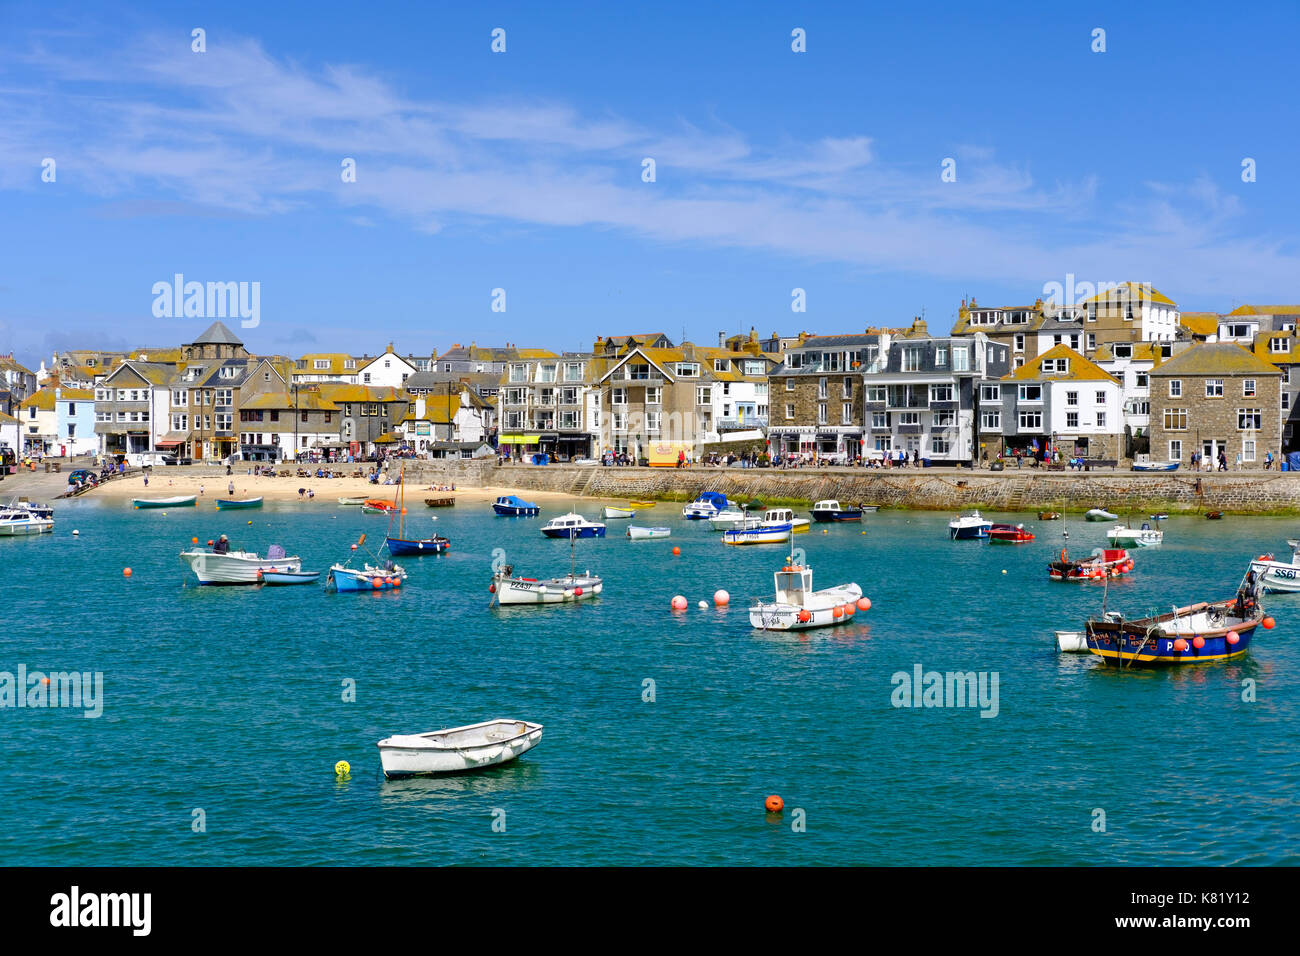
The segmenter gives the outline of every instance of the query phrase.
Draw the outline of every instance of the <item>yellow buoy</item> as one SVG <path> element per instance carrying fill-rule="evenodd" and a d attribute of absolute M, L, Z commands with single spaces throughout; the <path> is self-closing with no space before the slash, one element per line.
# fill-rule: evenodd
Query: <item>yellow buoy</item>
<path fill-rule="evenodd" d="M 345 760 L 341 760 L 336 763 L 334 769 L 337 777 L 347 777 L 350 773 L 350 764 Z"/>

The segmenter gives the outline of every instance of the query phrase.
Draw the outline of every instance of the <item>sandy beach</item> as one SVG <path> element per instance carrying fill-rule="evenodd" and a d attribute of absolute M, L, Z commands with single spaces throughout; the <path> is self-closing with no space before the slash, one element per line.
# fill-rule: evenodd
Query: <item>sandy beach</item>
<path fill-rule="evenodd" d="M 207 499 L 263 497 L 267 501 L 302 501 L 337 508 L 339 497 L 362 497 L 392 500 L 397 496 L 400 485 L 373 485 L 363 478 L 335 478 L 263 477 L 237 473 L 227 476 L 223 469 L 205 473 L 156 469 L 146 488 L 142 476 L 137 475 L 111 481 L 80 496 L 118 499 L 163 498 L 180 495 L 198 495 L 200 503 Z M 577 500 L 570 494 L 496 486 L 467 488 L 458 485 L 454 492 L 411 482 L 405 488 L 407 508 L 424 507 L 424 498 L 454 496 L 458 505 L 488 503 L 502 495 L 517 494 L 526 500 L 558 507 L 560 503 Z M 300 496 L 299 489 L 310 490 L 314 497 Z M 232 497 L 228 486 L 233 481 L 235 490 Z"/>

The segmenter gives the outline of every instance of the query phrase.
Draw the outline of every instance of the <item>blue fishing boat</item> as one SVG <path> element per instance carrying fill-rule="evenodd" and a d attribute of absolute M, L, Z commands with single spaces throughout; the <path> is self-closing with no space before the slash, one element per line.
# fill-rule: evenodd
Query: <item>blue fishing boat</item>
<path fill-rule="evenodd" d="M 863 512 L 860 508 L 843 508 L 838 500 L 828 499 L 829 500 L 818 501 L 814 506 L 811 513 L 814 520 L 819 523 L 861 521 Z"/>
<path fill-rule="evenodd" d="M 1119 612 L 1104 613 L 1100 620 L 1090 620 L 1086 623 L 1085 636 L 1088 650 L 1109 665 L 1124 667 L 1199 664 L 1235 659 L 1245 654 L 1257 627 L 1262 624 L 1266 629 L 1272 625 L 1256 595 L 1256 576 L 1252 571 L 1239 589 L 1235 598 L 1216 602 L 1202 602 L 1155 616 L 1126 621 Z"/>
<path fill-rule="evenodd" d="M 978 510 L 972 510 L 961 514 L 953 518 L 948 525 L 951 539 L 957 540 L 988 539 L 993 523 L 981 516 Z"/>
<path fill-rule="evenodd" d="M 450 546 L 449 539 L 435 534 L 426 538 L 406 538 L 404 524 L 406 509 L 404 503 L 404 490 L 405 486 L 403 469 L 399 486 L 399 500 L 392 514 L 398 518 L 398 533 L 395 537 L 390 533 L 386 535 L 386 547 L 392 556 L 419 556 L 444 553 Z M 389 532 L 391 532 L 391 516 Z"/>
<path fill-rule="evenodd" d="M 327 575 L 325 590 L 329 592 L 387 591 L 399 588 L 405 583 L 406 571 L 389 559 L 383 566 L 372 565 L 367 562 L 360 569 L 350 567 L 348 563 L 337 563 L 330 568 Z M 366 535 L 362 534 L 357 543 L 352 546 L 353 551 L 360 549 L 365 543 Z"/>
<path fill-rule="evenodd" d="M 686 505 L 682 510 L 683 517 L 689 520 L 705 520 L 728 508 L 728 502 L 725 494 L 718 492 L 702 492 L 696 500 Z"/>
<path fill-rule="evenodd" d="M 539 515 L 540 509 L 536 503 L 527 502 L 514 495 L 499 496 L 493 504 L 494 512 L 499 516 L 524 516 L 531 517 Z"/>
<path fill-rule="evenodd" d="M 1132 471 L 1139 472 L 1172 472 L 1178 470 L 1180 462 L 1176 461 L 1168 462 L 1147 462 L 1141 463 L 1135 462 L 1132 466 Z"/>

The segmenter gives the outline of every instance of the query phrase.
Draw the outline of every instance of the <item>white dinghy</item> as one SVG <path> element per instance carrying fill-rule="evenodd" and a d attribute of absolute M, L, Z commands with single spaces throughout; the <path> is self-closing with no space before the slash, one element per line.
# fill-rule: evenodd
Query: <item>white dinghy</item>
<path fill-rule="evenodd" d="M 261 573 L 265 571 L 289 572 L 294 573 L 301 571 L 301 559 L 296 556 L 287 556 L 280 545 L 270 545 L 265 558 L 253 552 L 237 551 L 219 553 L 212 550 L 193 549 L 180 554 L 181 562 L 189 565 L 202 585 L 251 585 L 261 583 Z"/>
<path fill-rule="evenodd" d="M 499 765 L 514 759 L 531 749 L 541 740 L 543 725 L 518 720 L 496 719 L 476 724 L 413 735 L 394 735 L 377 742 L 383 771 L 387 778 L 453 773 Z"/>

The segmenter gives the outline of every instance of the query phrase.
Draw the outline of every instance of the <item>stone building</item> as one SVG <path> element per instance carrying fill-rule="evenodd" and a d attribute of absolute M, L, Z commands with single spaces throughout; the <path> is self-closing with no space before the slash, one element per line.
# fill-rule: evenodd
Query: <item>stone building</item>
<path fill-rule="evenodd" d="M 964 300 L 958 314 L 958 319 L 952 330 L 954 336 L 967 336 L 982 332 L 990 341 L 1008 348 L 1012 359 L 1012 368 L 1017 368 L 1036 358 L 1040 352 L 1038 334 L 1047 318 L 1043 301 L 1040 297 L 1031 305 L 996 307 L 981 307 L 972 298 L 968 304 Z"/>
<path fill-rule="evenodd" d="M 787 347 L 781 364 L 773 369 L 769 377 L 769 441 L 772 454 L 814 456 L 821 459 L 842 460 L 859 458 L 866 433 L 864 418 L 864 371 L 875 362 L 888 342 L 888 333 L 865 332 L 860 334 L 800 336 L 796 343 Z"/>
<path fill-rule="evenodd" d="M 1276 456 L 1282 448 L 1281 370 L 1234 343 L 1196 344 L 1150 370 L 1150 453 L 1153 459 L 1188 462 L 1195 451 L 1214 461 L 1223 452 L 1231 469 L 1239 459 L 1244 466 L 1257 467 L 1269 451 Z"/>

